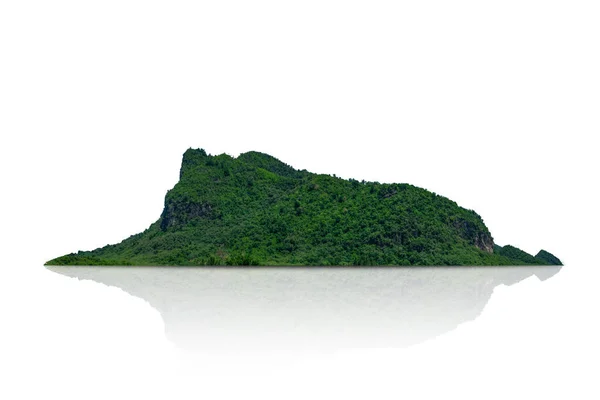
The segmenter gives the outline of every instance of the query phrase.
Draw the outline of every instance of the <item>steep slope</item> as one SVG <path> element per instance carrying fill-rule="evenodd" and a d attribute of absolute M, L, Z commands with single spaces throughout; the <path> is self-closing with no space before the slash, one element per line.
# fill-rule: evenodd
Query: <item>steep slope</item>
<path fill-rule="evenodd" d="M 271 156 L 257 152 L 245 153 L 236 158 L 224 154 L 211 156 L 201 149 L 188 149 L 184 154 L 178 183 L 166 195 L 164 208 L 160 218 L 145 231 L 114 245 L 68 255 L 49 261 L 48 265 L 499 265 L 550 264 L 554 256 L 546 252 L 535 257 L 510 246 L 494 246 L 493 238 L 479 215 L 442 196 L 408 184 L 384 184 L 344 179 L 297 170 Z"/>

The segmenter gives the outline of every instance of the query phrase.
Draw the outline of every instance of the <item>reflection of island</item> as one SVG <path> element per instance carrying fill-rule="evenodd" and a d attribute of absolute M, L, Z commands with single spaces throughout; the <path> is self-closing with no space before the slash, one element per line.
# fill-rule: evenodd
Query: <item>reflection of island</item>
<path fill-rule="evenodd" d="M 400 347 L 418 343 L 456 328 L 460 323 L 473 320 L 480 314 L 496 286 L 502 284 L 511 285 L 535 274 L 542 281 L 556 274 L 562 267 L 548 266 L 522 267 L 430 267 L 409 268 L 385 267 L 355 268 L 215 267 L 64 267 L 52 266 L 49 270 L 68 276 L 91 280 L 119 288 L 150 303 L 163 316 L 167 338 L 186 351 L 218 349 L 303 348 L 332 349 L 346 347 Z"/>

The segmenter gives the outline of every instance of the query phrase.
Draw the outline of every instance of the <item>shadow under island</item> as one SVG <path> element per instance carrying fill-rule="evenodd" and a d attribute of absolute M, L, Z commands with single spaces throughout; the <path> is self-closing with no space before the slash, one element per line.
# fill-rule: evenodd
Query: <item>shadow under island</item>
<path fill-rule="evenodd" d="M 167 338 L 184 351 L 192 353 L 218 351 L 260 351 L 267 349 L 333 350 L 343 348 L 369 348 L 402 347 L 413 345 L 455 329 L 458 325 L 478 318 L 497 285 L 511 285 L 534 275 L 543 281 L 558 273 L 561 266 L 501 267 L 115 267 L 48 266 L 48 270 L 67 276 L 118 287 L 130 294 L 145 300 L 160 313 L 164 321 Z"/>

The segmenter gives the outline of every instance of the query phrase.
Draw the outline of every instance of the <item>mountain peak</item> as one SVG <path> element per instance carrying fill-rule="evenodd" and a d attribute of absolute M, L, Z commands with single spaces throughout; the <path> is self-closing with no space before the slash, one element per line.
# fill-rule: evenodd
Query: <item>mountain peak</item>
<path fill-rule="evenodd" d="M 479 215 L 442 196 L 408 184 L 384 184 L 344 179 L 297 170 L 274 157 L 257 151 L 246 152 L 234 158 L 226 154 L 211 156 L 202 149 L 187 149 L 183 156 L 179 181 L 166 195 L 164 208 L 160 218 L 145 231 L 114 245 L 68 255 L 49 261 L 52 265 L 76 264 L 99 265 L 357 265 L 492 265 L 555 264 L 561 261 L 544 250 L 534 257 L 512 246 L 496 246 L 488 229 Z"/>

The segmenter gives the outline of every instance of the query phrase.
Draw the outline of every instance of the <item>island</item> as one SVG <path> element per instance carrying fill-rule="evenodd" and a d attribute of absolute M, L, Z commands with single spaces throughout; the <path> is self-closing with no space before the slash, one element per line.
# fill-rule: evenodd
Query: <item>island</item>
<path fill-rule="evenodd" d="M 166 194 L 163 211 L 159 218 L 144 231 L 115 244 L 89 251 L 79 251 L 50 260 L 45 265 L 152 266 L 247 266 L 410 266 L 563 265 L 558 258 L 543 249 L 534 256 L 512 245 L 498 246 L 481 218 L 475 211 L 463 208 L 446 197 L 406 183 L 391 184 L 356 180 L 298 170 L 269 155 L 253 151 L 241 154 L 236 158 L 226 154 L 211 155 L 202 149 L 188 149 L 183 156 L 178 183 Z"/>

